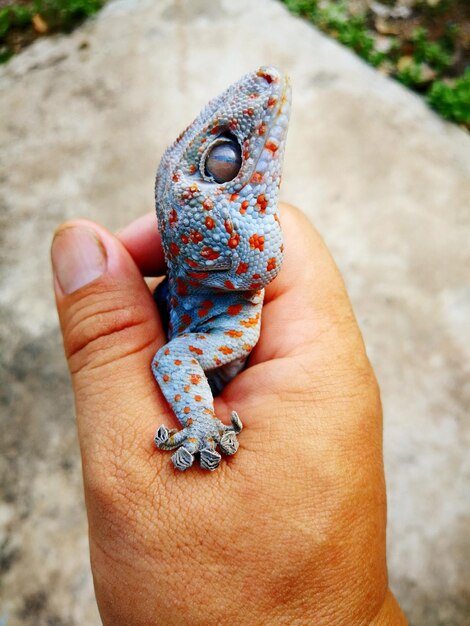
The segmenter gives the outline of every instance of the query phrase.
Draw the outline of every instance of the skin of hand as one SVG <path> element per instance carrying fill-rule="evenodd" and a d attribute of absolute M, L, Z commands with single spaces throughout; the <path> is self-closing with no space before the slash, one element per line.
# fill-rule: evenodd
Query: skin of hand
<path fill-rule="evenodd" d="M 237 410 L 245 426 L 239 438 L 240 448 L 235 457 L 224 457 L 216 472 L 202 471 L 196 464 L 183 475 L 172 467 L 169 454 L 154 448 L 153 437 L 157 424 L 179 427 L 153 378 L 149 365 L 154 354 L 166 341 L 151 292 L 143 277 L 164 275 L 164 260 L 153 214 L 139 219 L 115 236 L 96 224 L 81 219 L 59 227 L 52 246 L 55 291 L 65 350 L 73 381 L 88 516 L 91 559 L 97 602 L 104 625 L 311 624 L 318 625 L 407 624 L 388 586 L 385 549 L 386 503 L 382 451 L 382 416 L 378 387 L 339 272 L 319 235 L 299 211 L 283 204 L 280 214 L 285 240 L 285 261 L 279 276 L 267 287 L 260 341 L 252 352 L 247 369 L 235 377 L 216 399 L 216 414 L 227 424 L 231 409 Z"/>

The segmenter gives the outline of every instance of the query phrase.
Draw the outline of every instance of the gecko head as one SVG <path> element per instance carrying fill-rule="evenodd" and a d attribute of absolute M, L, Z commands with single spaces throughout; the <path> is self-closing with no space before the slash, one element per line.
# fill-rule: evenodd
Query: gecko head
<path fill-rule="evenodd" d="M 290 107 L 290 88 L 287 78 L 274 67 L 262 67 L 245 76 L 208 104 L 163 156 L 157 175 L 156 186 L 156 207 L 166 254 L 170 267 L 179 277 L 202 282 L 206 286 L 242 290 L 260 289 L 277 276 L 282 259 L 282 235 L 277 214 L 277 200 Z"/>

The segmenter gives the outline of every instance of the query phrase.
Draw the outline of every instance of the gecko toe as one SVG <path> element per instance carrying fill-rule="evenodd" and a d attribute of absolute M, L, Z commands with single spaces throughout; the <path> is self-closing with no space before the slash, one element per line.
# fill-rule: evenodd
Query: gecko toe
<path fill-rule="evenodd" d="M 192 466 L 194 459 L 194 455 L 185 448 L 181 446 L 171 457 L 175 468 L 181 471 L 184 471 Z"/>
<path fill-rule="evenodd" d="M 236 453 L 239 447 L 239 443 L 237 439 L 235 431 L 226 431 L 222 436 L 219 443 L 220 448 L 222 452 L 226 455 L 232 455 Z"/>
<path fill-rule="evenodd" d="M 202 468 L 207 470 L 214 471 L 219 465 L 221 459 L 221 455 L 217 452 L 209 448 L 205 448 L 200 451 L 200 464 Z"/>

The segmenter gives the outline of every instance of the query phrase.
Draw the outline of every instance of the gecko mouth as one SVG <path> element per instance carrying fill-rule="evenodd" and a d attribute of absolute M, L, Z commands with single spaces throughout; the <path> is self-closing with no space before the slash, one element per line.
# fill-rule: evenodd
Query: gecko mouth
<path fill-rule="evenodd" d="M 209 273 L 207 272 L 214 274 L 220 272 L 225 272 L 231 270 L 232 264 L 227 263 L 223 265 L 213 266 L 201 266 L 193 269 L 192 273 L 196 274 L 201 273 L 199 274 Z"/>

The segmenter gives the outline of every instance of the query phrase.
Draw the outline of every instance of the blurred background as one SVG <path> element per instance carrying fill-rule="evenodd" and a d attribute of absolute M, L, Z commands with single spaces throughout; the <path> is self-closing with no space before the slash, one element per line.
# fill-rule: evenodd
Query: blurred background
<path fill-rule="evenodd" d="M 98 626 L 100 622 L 94 599 L 88 557 L 87 531 L 72 399 L 53 300 L 48 252 L 54 228 L 67 218 L 89 217 L 114 230 L 153 208 L 154 175 L 162 153 L 209 99 L 243 74 L 262 64 L 274 64 L 291 75 L 293 102 L 281 197 L 303 209 L 322 233 L 342 271 L 381 386 L 384 408 L 384 443 L 389 505 L 388 548 L 391 585 L 413 626 L 470 625 L 469 373 L 470 355 L 470 137 L 470 76 L 468 68 L 469 15 L 467 1 L 317 2 L 310 0 L 112 0 L 103 6 L 100 0 L 0 1 L 0 334 L 1 409 L 0 472 L 0 626 Z"/>

